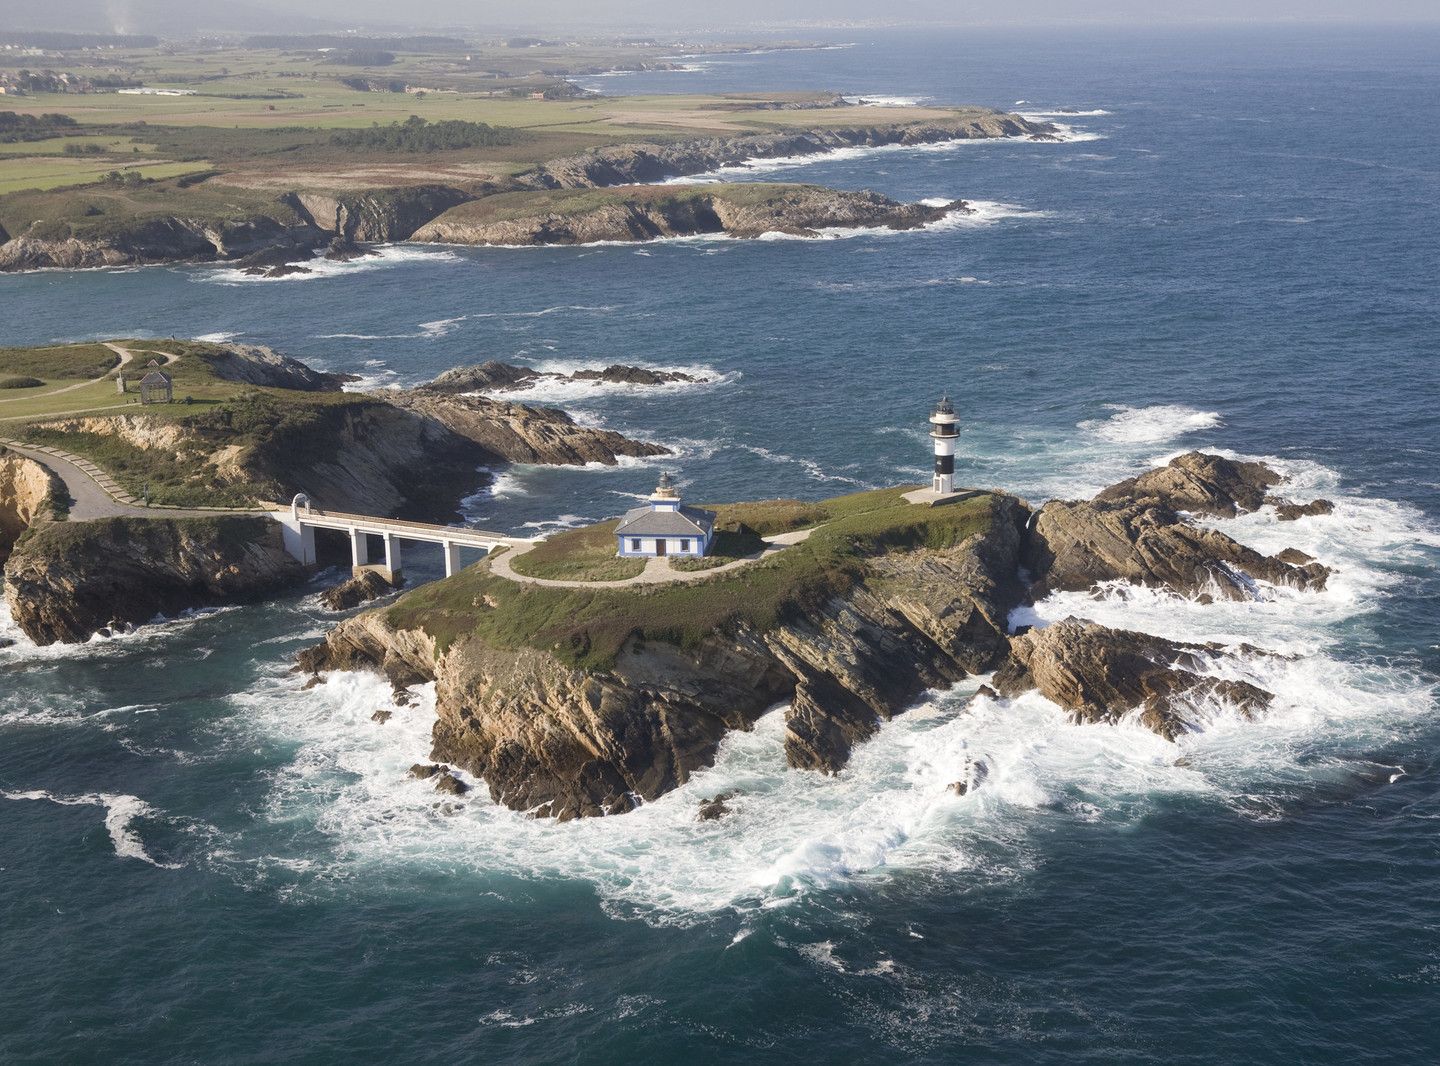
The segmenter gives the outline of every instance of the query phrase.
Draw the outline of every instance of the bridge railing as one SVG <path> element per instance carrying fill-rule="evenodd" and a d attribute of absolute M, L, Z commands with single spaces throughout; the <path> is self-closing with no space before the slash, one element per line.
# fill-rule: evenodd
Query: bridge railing
<path fill-rule="evenodd" d="M 466 526 L 453 526 L 395 519 L 327 510 L 313 507 L 299 509 L 296 514 L 301 523 L 311 519 L 341 523 L 348 525 L 390 529 L 402 534 L 408 531 L 413 535 L 422 534 L 427 539 L 446 539 L 459 541 L 470 539 L 509 543 L 524 540 L 510 535 Z"/>

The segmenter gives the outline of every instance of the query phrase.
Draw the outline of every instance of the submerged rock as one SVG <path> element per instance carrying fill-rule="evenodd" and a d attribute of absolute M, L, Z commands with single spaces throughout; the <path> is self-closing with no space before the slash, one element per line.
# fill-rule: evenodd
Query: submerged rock
<path fill-rule="evenodd" d="M 1141 709 L 1140 722 L 1169 741 L 1197 728 L 1196 703 L 1206 699 L 1221 699 L 1249 718 L 1269 705 L 1274 695 L 1248 682 L 1221 678 L 1203 672 L 1224 654 L 1223 646 L 1190 644 L 1139 633 L 1112 629 L 1090 621 L 1068 618 L 1011 640 L 1012 657 L 995 676 L 997 690 L 1008 698 L 1033 689 L 1073 714 L 1077 721 L 1114 723 L 1131 711 Z"/>
<path fill-rule="evenodd" d="M 1326 515 L 1333 513 L 1335 505 L 1332 501 L 1322 498 L 1303 504 L 1270 498 L 1267 502 L 1275 503 L 1277 516 L 1280 521 L 1294 521 L 1304 517 L 1310 517 Z"/>
<path fill-rule="evenodd" d="M 718 794 L 714 797 L 702 799 L 697 814 L 698 820 L 703 821 L 717 820 L 731 813 L 732 809 L 726 804 L 741 794 L 737 789 Z"/>

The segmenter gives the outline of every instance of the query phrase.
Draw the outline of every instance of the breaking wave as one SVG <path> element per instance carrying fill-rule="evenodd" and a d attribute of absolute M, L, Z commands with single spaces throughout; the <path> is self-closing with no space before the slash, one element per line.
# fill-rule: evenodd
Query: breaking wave
<path fill-rule="evenodd" d="M 319 257 L 302 262 L 308 272 L 292 274 L 276 278 L 245 274 L 243 269 L 232 266 L 204 269 L 191 274 L 194 281 L 229 286 L 312 281 L 344 277 L 377 270 L 420 263 L 461 262 L 461 257 L 449 250 L 436 247 L 391 244 L 376 247 L 374 254 L 343 262 L 329 260 Z"/>
<path fill-rule="evenodd" d="M 1156 443 L 1168 441 L 1192 432 L 1221 427 L 1223 422 L 1218 412 L 1198 410 L 1184 405 L 1166 404 L 1136 408 L 1118 404 L 1107 404 L 1106 408 L 1115 412 L 1107 418 L 1081 421 L 1079 428 L 1103 440 L 1115 443 Z"/>
<path fill-rule="evenodd" d="M 138 797 L 126 794 L 97 793 L 68 796 L 58 795 L 43 790 L 0 792 L 0 798 L 16 801 L 46 801 L 65 806 L 93 806 L 105 808 L 104 823 L 117 857 L 135 859 L 163 869 L 177 869 L 184 864 L 162 862 L 152 857 L 147 851 L 135 823 L 138 819 L 153 817 L 157 812 Z"/>

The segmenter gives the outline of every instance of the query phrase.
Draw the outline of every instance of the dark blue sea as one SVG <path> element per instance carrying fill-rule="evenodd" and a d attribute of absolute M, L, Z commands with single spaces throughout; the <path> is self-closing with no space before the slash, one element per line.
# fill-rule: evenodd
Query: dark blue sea
<path fill-rule="evenodd" d="M 1266 551 L 1296 545 L 1337 570 L 1329 590 L 1219 606 L 1116 590 L 1044 601 L 1028 621 L 1076 614 L 1177 638 L 1250 641 L 1288 654 L 1256 669 L 1276 704 L 1255 723 L 1213 707 L 1205 729 L 1172 745 L 1134 725 L 1079 727 L 1038 697 L 965 707 L 974 684 L 932 696 L 886 727 L 833 779 L 784 769 L 778 715 L 726 743 L 715 769 L 627 816 L 553 826 L 492 806 L 480 790 L 448 816 L 404 769 L 427 754 L 433 693 L 381 726 L 370 719 L 391 697 L 378 679 L 342 674 L 305 693 L 287 667 L 334 622 L 309 590 L 269 606 L 220 611 L 77 647 L 0 650 L 0 1059 L 7 1063 L 573 1062 L 1355 1063 L 1440 1061 L 1440 678 L 1440 67 L 1436 28 L 844 33 L 835 48 L 696 61 L 694 70 L 595 80 L 608 93 L 821 88 L 869 97 L 981 103 L 1059 117 L 1069 139 L 862 152 L 739 174 L 975 202 L 977 213 L 924 232 L 544 250 L 399 249 L 314 276 L 258 283 L 216 266 L 0 277 L 0 344 L 143 335 L 234 337 L 393 386 L 489 357 L 557 368 L 620 362 L 694 370 L 706 384 L 641 391 L 554 388 L 535 394 L 593 422 L 668 444 L 689 498 L 820 497 L 924 476 L 927 405 L 948 390 L 962 416 L 960 478 L 1041 499 L 1084 494 L 1196 446 L 1269 461 L 1289 475 L 1291 496 L 1334 498 L 1335 514 L 1282 525 L 1267 511 L 1223 524 Z M 619 513 L 655 483 L 658 463 L 603 469 L 511 468 L 465 506 L 472 521 L 529 534 Z M 967 755 L 986 759 L 992 777 L 965 798 L 946 791 Z M 696 822 L 699 798 L 739 788 L 734 817 Z M 411 573 L 439 567 L 417 549 Z"/>

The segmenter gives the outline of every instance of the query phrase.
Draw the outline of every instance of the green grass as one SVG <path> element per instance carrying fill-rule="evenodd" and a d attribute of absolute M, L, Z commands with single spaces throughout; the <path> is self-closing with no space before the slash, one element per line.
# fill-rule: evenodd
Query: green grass
<path fill-rule="evenodd" d="M 258 501 L 257 486 L 224 484 L 214 467 L 206 464 L 207 453 L 201 447 L 183 448 L 178 452 L 138 447 L 112 435 L 29 427 L 20 435 L 29 443 L 47 445 L 84 456 L 104 468 L 133 496 L 141 499 L 147 490 L 152 504 L 172 506 L 248 506 Z"/>
<path fill-rule="evenodd" d="M 48 381 L 58 379 L 86 380 L 100 377 L 118 365 L 120 357 L 110 349 L 99 343 L 25 348 L 0 348 L 0 374 L 37 377 Z"/>
<path fill-rule="evenodd" d="M 171 178 L 197 169 L 197 164 L 172 161 L 138 162 L 128 157 L 109 158 L 102 156 L 47 156 L 15 158 L 11 157 L 0 160 L 0 195 L 25 190 L 48 190 L 84 185 L 99 181 L 110 171 L 134 172 L 146 178 L 156 179 Z"/>
<path fill-rule="evenodd" d="M 710 553 L 703 557 L 688 558 L 676 557 L 670 559 L 669 564 L 672 570 L 683 572 L 699 572 L 712 569 L 754 556 L 764 550 L 767 546 L 760 536 L 750 531 L 718 530 L 713 538 Z"/>
<path fill-rule="evenodd" d="M 645 559 L 619 558 L 616 553 L 617 544 L 614 532 L 617 522 L 607 523 L 564 532 L 549 538 L 527 552 L 515 557 L 511 567 L 518 573 L 532 577 L 559 580 L 601 581 L 620 580 L 636 576 L 644 570 Z"/>
<path fill-rule="evenodd" d="M 830 520 L 807 539 L 763 561 L 697 582 L 615 589 L 562 589 L 516 582 L 495 575 L 483 565 L 409 593 L 385 611 L 387 623 L 399 628 L 418 628 L 429 634 L 442 652 L 464 638 L 474 638 L 499 648 L 535 647 L 547 651 L 572 666 L 595 671 L 610 669 L 627 641 L 663 642 L 691 650 L 716 630 L 744 622 L 762 633 L 791 618 L 802 617 L 867 577 L 866 560 L 881 551 L 912 548 L 948 549 L 989 526 L 993 498 L 984 496 L 937 510 L 908 504 L 899 499 L 905 488 L 845 496 L 819 505 Z"/>

